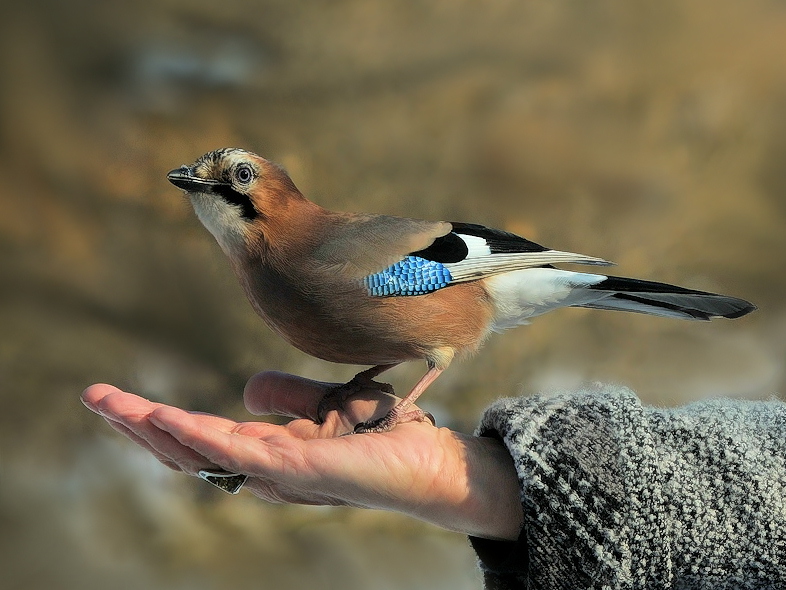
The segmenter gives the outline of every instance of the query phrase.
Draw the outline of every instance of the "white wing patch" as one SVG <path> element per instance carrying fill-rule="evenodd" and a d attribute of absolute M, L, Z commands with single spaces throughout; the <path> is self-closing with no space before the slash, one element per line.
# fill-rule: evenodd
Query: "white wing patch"
<path fill-rule="evenodd" d="M 491 255 L 490 248 L 484 238 L 477 236 L 473 236 L 457 233 L 457 234 L 467 246 L 468 250 L 467 258 L 477 258 Z"/>

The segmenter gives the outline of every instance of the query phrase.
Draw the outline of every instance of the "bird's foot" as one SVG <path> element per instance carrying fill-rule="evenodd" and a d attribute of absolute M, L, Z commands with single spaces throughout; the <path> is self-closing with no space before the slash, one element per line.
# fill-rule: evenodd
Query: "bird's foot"
<path fill-rule="evenodd" d="M 395 393 L 393 388 L 390 384 L 377 382 L 362 373 L 360 373 L 347 383 L 330 388 L 318 404 L 317 413 L 318 423 L 324 423 L 327 413 L 334 410 L 339 411 L 345 411 L 345 401 L 351 396 L 358 393 L 364 389 L 374 389 L 389 394 L 394 395 Z"/>
<path fill-rule="evenodd" d="M 382 382 L 375 381 L 372 377 L 377 375 L 378 373 L 373 370 L 377 367 L 358 373 L 347 385 L 353 384 L 362 388 L 376 389 L 385 393 L 395 395 L 395 392 L 391 384 Z"/>
<path fill-rule="evenodd" d="M 354 429 L 354 434 L 377 433 L 382 433 L 390 431 L 398 424 L 415 421 L 420 422 L 430 421 L 432 425 L 436 426 L 436 421 L 432 414 L 419 409 L 411 410 L 406 412 L 398 413 L 395 408 L 384 416 L 376 420 L 371 420 L 357 424 Z"/>

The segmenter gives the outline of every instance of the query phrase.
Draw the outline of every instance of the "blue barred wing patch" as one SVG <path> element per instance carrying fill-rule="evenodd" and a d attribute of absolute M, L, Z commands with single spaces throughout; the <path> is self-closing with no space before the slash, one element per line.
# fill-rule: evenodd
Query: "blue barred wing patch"
<path fill-rule="evenodd" d="M 451 273 L 443 264 L 415 256 L 407 256 L 402 260 L 390 266 L 384 270 L 364 278 L 364 283 L 370 295 L 375 296 L 405 296 L 426 294 L 447 286 L 452 280 Z"/>

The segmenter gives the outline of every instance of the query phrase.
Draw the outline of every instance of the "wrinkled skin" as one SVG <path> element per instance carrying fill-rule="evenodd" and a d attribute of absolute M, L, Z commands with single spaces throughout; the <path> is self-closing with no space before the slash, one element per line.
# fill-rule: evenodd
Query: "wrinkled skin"
<path fill-rule="evenodd" d="M 464 435 L 445 428 L 435 428 L 429 421 L 404 423 L 385 433 L 350 435 L 356 423 L 383 416 L 399 399 L 370 384 L 348 398 L 342 407 L 328 411 L 322 424 L 316 421 L 319 402 L 334 384 L 318 382 L 280 373 L 259 373 L 248 382 L 244 392 L 246 408 L 254 414 L 273 414 L 295 418 L 283 426 L 262 422 L 237 422 L 218 416 L 190 412 L 147 400 L 105 384 L 92 385 L 82 395 L 83 404 L 106 419 L 110 426 L 148 451 L 169 468 L 194 475 L 201 469 L 217 468 L 249 475 L 245 488 L 265 501 L 320 505 L 341 505 L 398 511 L 452 530 L 488 538 L 515 539 L 519 533 L 522 519 L 516 474 L 506 449 L 495 440 Z"/>

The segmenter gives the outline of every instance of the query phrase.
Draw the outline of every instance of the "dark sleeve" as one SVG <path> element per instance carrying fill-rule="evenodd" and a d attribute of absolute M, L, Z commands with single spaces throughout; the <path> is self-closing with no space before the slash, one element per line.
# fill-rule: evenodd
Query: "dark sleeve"
<path fill-rule="evenodd" d="M 786 588 L 786 406 L 780 402 L 713 400 L 671 410 L 642 407 L 632 391 L 608 387 L 567 394 L 500 400 L 488 409 L 476 434 L 501 438 L 511 454 L 519 476 L 525 525 L 517 542 L 503 542 L 472 538 L 487 589 L 636 588 Z"/>

